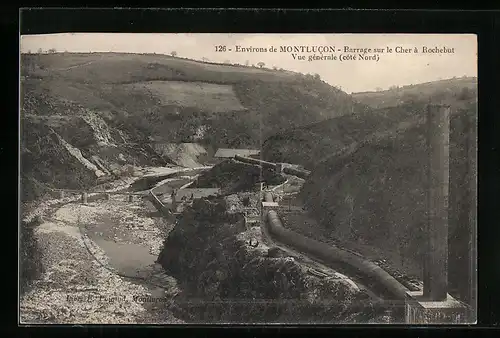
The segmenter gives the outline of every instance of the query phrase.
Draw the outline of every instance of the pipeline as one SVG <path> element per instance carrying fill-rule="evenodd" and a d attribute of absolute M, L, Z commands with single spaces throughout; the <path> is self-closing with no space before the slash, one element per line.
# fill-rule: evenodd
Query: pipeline
<path fill-rule="evenodd" d="M 238 155 L 235 155 L 234 158 L 239 161 L 253 164 L 260 165 L 263 167 L 274 168 L 276 168 L 276 164 L 271 162 L 269 162 L 262 160 L 246 157 Z"/>
<path fill-rule="evenodd" d="M 261 165 L 263 167 L 271 168 L 276 169 L 278 168 L 278 164 L 258 159 L 251 158 L 238 155 L 235 155 L 234 158 L 239 161 L 243 162 L 257 165 Z M 294 168 L 290 167 L 284 167 L 283 172 L 287 174 L 296 176 L 300 178 L 305 179 L 310 175 L 310 171 L 303 169 Z"/>
<path fill-rule="evenodd" d="M 270 233 L 274 235 L 279 240 L 302 251 L 327 262 L 336 263 L 342 263 L 354 268 L 363 275 L 383 286 L 384 291 L 397 299 L 404 300 L 408 289 L 399 282 L 387 272 L 375 264 L 353 254 L 329 245 L 301 235 L 293 231 L 284 228 L 279 216 L 275 210 L 270 210 L 267 215 L 267 221 Z"/>
<path fill-rule="evenodd" d="M 306 170 L 292 168 L 290 167 L 285 167 L 284 169 L 283 167 L 283 172 L 287 174 L 296 176 L 300 178 L 305 179 L 310 175 L 310 172 Z"/>

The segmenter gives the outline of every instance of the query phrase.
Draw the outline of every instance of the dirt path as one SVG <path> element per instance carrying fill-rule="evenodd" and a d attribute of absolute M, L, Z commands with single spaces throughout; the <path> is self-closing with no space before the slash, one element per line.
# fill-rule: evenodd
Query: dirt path
<path fill-rule="evenodd" d="M 81 67 L 90 65 L 91 64 L 95 62 L 96 61 L 88 61 L 90 62 L 81 63 L 83 64 L 78 64 L 64 68 L 54 69 L 57 71 L 66 71 L 72 69 Z"/>
<path fill-rule="evenodd" d="M 116 195 L 108 201 L 101 200 L 85 204 L 75 202 L 60 206 L 46 212 L 43 223 L 35 229 L 35 233 L 40 245 L 45 273 L 21 299 L 20 310 L 20 323 L 73 323 L 84 324 L 157 323 L 182 323 L 161 305 L 161 301 L 173 297 L 178 291 L 175 279 L 164 274 L 159 266 L 154 263 L 161 248 L 162 240 L 172 226 L 162 220 L 148 201 L 140 199 L 128 203 L 127 196 Z M 123 278 L 128 276 L 136 278 Z"/>
<path fill-rule="evenodd" d="M 404 121 L 399 123 L 394 127 L 390 129 L 380 132 L 375 132 L 369 135 L 364 139 L 358 142 L 354 142 L 338 151 L 322 158 L 317 161 L 317 165 L 324 163 L 328 161 L 333 158 L 340 157 L 348 157 L 354 153 L 364 145 L 369 144 L 374 144 L 385 138 L 391 137 L 404 132 L 410 128 L 411 128 L 425 122 L 425 120 L 418 118 L 413 118 L 408 121 Z"/>

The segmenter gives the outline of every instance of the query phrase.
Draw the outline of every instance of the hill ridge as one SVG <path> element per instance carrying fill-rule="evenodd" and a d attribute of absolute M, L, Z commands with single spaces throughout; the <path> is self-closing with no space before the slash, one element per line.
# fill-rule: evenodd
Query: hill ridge
<path fill-rule="evenodd" d="M 260 146 L 262 140 L 278 132 L 305 125 L 348 113 L 364 110 L 364 105 L 357 103 L 346 93 L 312 76 L 262 68 L 222 64 L 214 64 L 164 55 L 127 53 L 47 53 L 47 54 L 21 54 L 21 106 L 24 129 L 34 132 L 32 136 L 22 135 L 23 149 L 32 167 L 23 169 L 36 180 L 42 182 L 53 181 L 53 185 L 63 188 L 60 173 L 53 177 L 52 155 L 70 161 L 70 156 L 63 155 L 64 149 L 45 140 L 47 125 L 55 125 L 58 133 L 70 144 L 81 150 L 82 156 L 90 161 L 96 158 L 107 171 L 118 174 L 127 172 L 123 167 L 127 165 L 150 165 L 154 163 L 172 163 L 183 157 L 183 163 L 198 162 L 182 147 L 166 152 L 156 145 L 177 143 L 198 145 L 212 155 L 217 148 L 255 148 Z M 72 187 L 77 188 L 80 183 L 88 187 L 93 177 L 82 178 L 88 174 L 77 170 Z M 47 151 L 39 150 L 37 143 L 47 145 Z M 32 116 L 45 116 L 46 121 Z"/>

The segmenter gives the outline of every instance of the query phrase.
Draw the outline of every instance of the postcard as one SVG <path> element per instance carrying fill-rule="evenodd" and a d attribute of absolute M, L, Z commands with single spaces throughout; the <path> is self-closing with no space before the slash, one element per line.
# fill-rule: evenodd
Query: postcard
<path fill-rule="evenodd" d="M 20 36 L 20 153 L 19 324 L 410 324 L 467 324 L 476 323 L 477 37 L 471 34 L 355 34 L 64 33 Z"/>

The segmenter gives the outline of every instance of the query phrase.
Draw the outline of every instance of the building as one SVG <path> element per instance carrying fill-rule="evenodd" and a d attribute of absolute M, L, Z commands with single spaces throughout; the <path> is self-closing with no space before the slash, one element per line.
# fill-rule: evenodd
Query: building
<path fill-rule="evenodd" d="M 246 157 L 255 157 L 260 155 L 260 150 L 252 149 L 235 149 L 219 148 L 213 157 L 221 159 L 226 158 L 234 158 L 234 156 L 238 155 Z"/>

